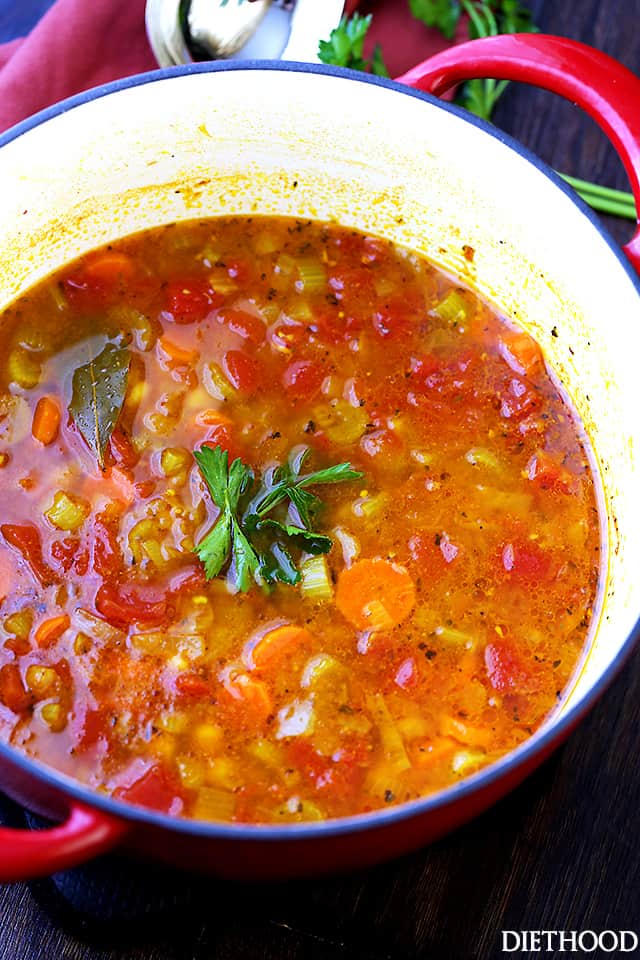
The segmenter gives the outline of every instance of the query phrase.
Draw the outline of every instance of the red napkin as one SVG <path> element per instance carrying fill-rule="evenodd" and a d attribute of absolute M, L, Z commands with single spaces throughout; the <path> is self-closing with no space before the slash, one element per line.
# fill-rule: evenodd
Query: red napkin
<path fill-rule="evenodd" d="M 157 66 L 147 40 L 144 25 L 144 0 L 58 0 L 26 38 L 0 46 L 0 131 L 51 104 L 79 92 L 111 80 L 153 69 Z"/>
<path fill-rule="evenodd" d="M 0 46 L 0 131 L 49 105 L 74 94 L 108 81 L 153 69 L 157 66 L 146 37 L 144 22 L 144 0 L 58 0 L 27 37 Z M 407 3 L 399 0 L 367 0 L 359 3 L 349 0 L 346 9 L 351 11 L 356 5 L 362 14 L 375 13 L 366 49 L 369 56 L 374 45 L 380 42 L 387 66 L 392 76 L 396 76 L 448 45 L 438 30 L 428 29 L 411 16 Z"/>

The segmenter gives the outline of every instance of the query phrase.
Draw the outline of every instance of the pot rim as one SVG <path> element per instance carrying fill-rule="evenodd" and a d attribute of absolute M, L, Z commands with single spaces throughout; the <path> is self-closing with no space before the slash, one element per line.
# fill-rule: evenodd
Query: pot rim
<path fill-rule="evenodd" d="M 211 822 L 171 816 L 106 796 L 0 741 L 0 756 L 24 773 L 78 801 L 124 820 L 192 835 L 243 842 L 276 842 L 288 840 L 315 840 L 376 829 L 452 807 L 460 801 L 487 790 L 509 775 L 527 767 L 540 754 L 545 755 L 558 745 L 586 715 L 620 671 L 640 637 L 640 615 L 616 656 L 583 697 L 560 716 L 552 719 L 519 746 L 483 769 L 453 785 L 422 798 L 366 813 L 320 821 L 278 825 Z M 640 297 L 640 278 L 596 214 L 553 169 L 511 136 L 465 110 L 432 95 L 389 79 L 331 65 L 273 60 L 233 60 L 187 64 L 134 75 L 95 87 L 54 104 L 0 133 L 0 148 L 51 119 L 74 108 L 126 89 L 191 74 L 257 70 L 303 73 L 330 76 L 385 88 L 423 101 L 481 130 L 518 154 L 546 177 L 573 202 L 610 249 Z"/>

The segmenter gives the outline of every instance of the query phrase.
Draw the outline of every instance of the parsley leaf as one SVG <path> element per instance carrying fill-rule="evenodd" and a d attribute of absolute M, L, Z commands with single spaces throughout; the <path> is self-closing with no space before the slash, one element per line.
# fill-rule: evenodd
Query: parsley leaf
<path fill-rule="evenodd" d="M 447 39 L 452 39 L 461 16 L 460 4 L 455 0 L 409 0 L 409 5 L 411 12 L 416 19 L 421 20 L 427 27 L 435 27 L 441 31 Z"/>
<path fill-rule="evenodd" d="M 228 453 L 220 448 L 201 447 L 194 456 L 213 499 L 220 512 L 215 524 L 194 549 L 203 564 L 207 579 L 211 579 L 226 570 L 228 580 L 238 591 L 247 592 L 254 582 L 266 588 L 276 582 L 295 584 L 301 580 L 300 572 L 290 552 L 290 547 L 315 555 L 330 552 L 332 539 L 312 529 L 317 515 L 323 506 L 322 500 L 308 490 L 309 486 L 357 480 L 364 476 L 348 463 L 342 463 L 308 474 L 301 472 L 310 452 L 307 447 L 294 448 L 287 463 L 266 469 L 259 484 L 252 469 L 238 458 L 229 466 Z"/>
<path fill-rule="evenodd" d="M 372 21 L 372 13 L 364 17 L 356 13 L 351 17 L 342 16 L 338 27 L 331 31 L 329 39 L 319 41 L 318 58 L 325 63 L 363 71 L 370 71 L 376 75 L 388 77 L 389 73 L 384 63 L 380 47 L 376 46 L 371 59 L 366 61 L 363 56 L 364 41 Z"/>

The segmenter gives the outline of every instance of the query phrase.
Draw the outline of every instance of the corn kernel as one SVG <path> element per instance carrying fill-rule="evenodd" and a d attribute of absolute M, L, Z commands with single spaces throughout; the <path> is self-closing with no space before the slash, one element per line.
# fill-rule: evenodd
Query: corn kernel
<path fill-rule="evenodd" d="M 60 732 L 64 729 L 67 723 L 67 715 L 60 703 L 47 703 L 42 707 L 41 714 L 43 720 L 49 727 L 51 731 L 55 733 Z"/>
<path fill-rule="evenodd" d="M 25 677 L 28 688 L 38 699 L 43 699 L 52 695 L 56 692 L 59 685 L 60 678 L 55 669 L 41 665 L 32 665 L 27 668 Z"/>
<path fill-rule="evenodd" d="M 11 615 L 5 619 L 3 626 L 6 632 L 15 636 L 19 639 L 26 640 L 29 636 L 33 621 L 33 611 L 29 608 L 25 608 Z"/>
<path fill-rule="evenodd" d="M 169 477 L 173 477 L 189 468 L 192 461 L 192 455 L 184 448 L 178 447 L 172 448 L 170 447 L 163 450 L 160 458 L 161 468 L 165 476 Z"/>

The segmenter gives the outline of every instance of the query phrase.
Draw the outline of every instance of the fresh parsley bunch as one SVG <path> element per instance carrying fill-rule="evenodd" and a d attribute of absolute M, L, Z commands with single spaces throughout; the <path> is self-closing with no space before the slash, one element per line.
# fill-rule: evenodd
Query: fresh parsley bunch
<path fill-rule="evenodd" d="M 252 468 L 237 458 L 229 465 L 227 452 L 218 447 L 205 447 L 195 452 L 194 456 L 213 499 L 220 510 L 220 514 L 213 527 L 194 549 L 204 565 L 207 579 L 213 579 L 226 569 L 231 581 L 240 592 L 247 592 L 254 582 L 265 587 L 280 582 L 293 585 L 300 581 L 301 575 L 290 548 L 316 555 L 328 553 L 332 545 L 332 539 L 312 529 L 324 504 L 320 498 L 311 492 L 308 487 L 360 479 L 364 474 L 352 469 L 350 463 L 342 463 L 304 475 L 302 471 L 310 452 L 307 447 L 295 448 L 287 463 L 270 468 L 264 472 L 259 483 Z"/>

